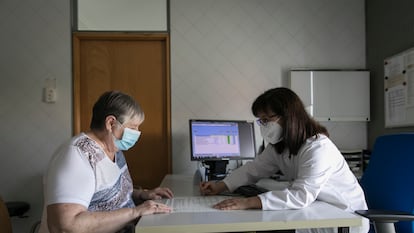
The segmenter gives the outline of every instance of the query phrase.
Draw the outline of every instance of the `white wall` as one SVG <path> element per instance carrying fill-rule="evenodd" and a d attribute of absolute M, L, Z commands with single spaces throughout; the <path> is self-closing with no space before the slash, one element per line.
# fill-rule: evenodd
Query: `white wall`
<path fill-rule="evenodd" d="M 253 120 L 254 118 L 250 111 L 251 104 L 256 97 L 268 88 L 287 85 L 288 69 L 300 67 L 321 68 L 365 68 L 365 20 L 363 0 L 293 0 L 228 0 L 224 1 L 208 0 L 171 0 L 170 6 L 171 48 L 172 118 L 173 150 L 173 173 L 193 173 L 197 165 L 189 159 L 189 139 L 188 118 L 241 119 Z M 365 148 L 367 139 L 366 123 L 337 123 L 325 122 L 335 143 L 343 149 Z M 261 134 L 256 130 L 259 142 Z"/>
<path fill-rule="evenodd" d="M 0 141 L 0 193 L 6 201 L 25 201 L 31 204 L 31 209 L 28 213 L 28 218 L 13 218 L 13 233 L 25 233 L 29 232 L 31 224 L 40 218 L 42 201 L 42 191 L 41 176 L 53 152 L 62 141 L 70 138 L 72 125 L 71 106 L 71 45 L 70 22 L 70 5 L 68 0 L 44 0 L 40 1 L 22 0 L 0 0 L 0 7 L 0 77 L 1 81 L 0 90 L 0 130 L 2 134 Z M 47 78 L 56 78 L 58 98 L 56 104 L 47 104 L 42 102 L 42 90 Z"/>
<path fill-rule="evenodd" d="M 287 70 L 292 67 L 333 68 L 365 68 L 365 37 L 363 0 L 209 0 L 171 0 L 171 36 L 173 169 L 175 173 L 193 173 L 196 166 L 189 158 L 188 118 L 211 118 L 254 119 L 250 112 L 250 106 L 254 98 L 268 88 L 278 86 L 287 86 Z M 13 219 L 14 233 L 27 233 L 32 223 L 40 217 L 42 205 L 41 177 L 54 150 L 65 140 L 71 137 L 72 117 L 70 2 L 66 0 L 0 0 L 0 7 L 0 62 L 0 78 L 2 82 L 0 86 L 0 129 L 3 135 L 0 139 L 1 152 L 0 157 L 0 194 L 7 200 L 28 201 L 32 206 L 27 219 Z M 335 142 L 342 147 L 364 147 L 366 143 L 366 123 L 326 123 Z M 58 99 L 56 104 L 46 104 L 41 101 L 42 91 L 46 78 L 56 78 Z"/>

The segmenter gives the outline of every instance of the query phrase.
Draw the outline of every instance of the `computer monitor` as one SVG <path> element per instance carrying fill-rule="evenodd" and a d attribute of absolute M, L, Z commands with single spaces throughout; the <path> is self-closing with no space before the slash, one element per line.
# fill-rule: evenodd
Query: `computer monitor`
<path fill-rule="evenodd" d="M 254 127 L 253 122 L 237 120 L 201 120 L 189 119 L 190 126 L 191 160 L 195 161 L 212 160 L 254 159 L 256 154 Z"/>
<path fill-rule="evenodd" d="M 253 122 L 238 120 L 212 120 L 190 119 L 189 122 L 190 134 L 191 156 L 191 161 L 201 161 L 209 166 L 210 178 L 215 179 L 225 176 L 226 166 L 229 160 L 248 160 L 254 159 L 256 155 L 255 134 Z"/>

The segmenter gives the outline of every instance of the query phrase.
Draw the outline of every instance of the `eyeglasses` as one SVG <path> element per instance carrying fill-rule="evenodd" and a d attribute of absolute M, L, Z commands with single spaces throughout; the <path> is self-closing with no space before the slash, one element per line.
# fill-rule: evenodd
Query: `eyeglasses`
<path fill-rule="evenodd" d="M 279 116 L 275 114 L 273 115 L 272 115 L 266 118 L 261 119 L 257 119 L 256 121 L 259 126 L 267 126 L 268 123 L 272 121 L 278 121 L 280 117 L 277 117 Z M 272 119 L 277 118 L 274 120 Z"/>

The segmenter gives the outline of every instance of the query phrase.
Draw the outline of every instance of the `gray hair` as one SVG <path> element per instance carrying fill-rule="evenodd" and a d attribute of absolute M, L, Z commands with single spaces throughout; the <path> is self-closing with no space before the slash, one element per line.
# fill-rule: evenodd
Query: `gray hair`
<path fill-rule="evenodd" d="M 140 105 L 130 96 L 126 94 L 119 91 L 109 91 L 104 93 L 103 93 L 95 103 L 93 107 L 93 111 L 92 118 L 90 125 L 90 129 L 95 129 L 102 130 L 105 126 L 105 120 L 107 116 L 112 115 L 122 124 L 126 121 L 137 116 L 142 122 L 145 117 Z"/>

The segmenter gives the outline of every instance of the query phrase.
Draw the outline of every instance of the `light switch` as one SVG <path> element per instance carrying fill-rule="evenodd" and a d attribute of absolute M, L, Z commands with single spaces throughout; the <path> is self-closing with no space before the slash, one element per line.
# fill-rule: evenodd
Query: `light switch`
<path fill-rule="evenodd" d="M 46 103 L 55 103 L 57 98 L 56 79 L 52 78 L 54 79 L 47 78 L 45 81 L 45 86 L 43 89 L 43 101 Z"/>
<path fill-rule="evenodd" d="M 48 87 L 44 88 L 44 101 L 47 103 L 52 103 L 56 102 L 57 93 L 56 92 L 56 88 L 51 87 Z"/>

